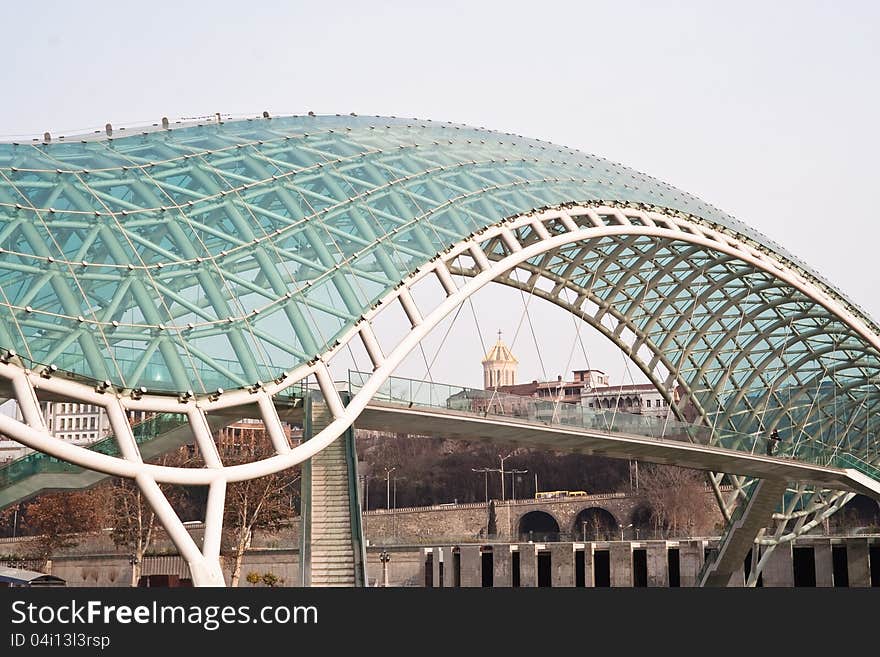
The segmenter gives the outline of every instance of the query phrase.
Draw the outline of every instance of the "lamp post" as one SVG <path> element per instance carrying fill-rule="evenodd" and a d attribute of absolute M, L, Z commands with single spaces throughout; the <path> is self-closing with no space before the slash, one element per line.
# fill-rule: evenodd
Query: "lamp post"
<path fill-rule="evenodd" d="M 512 477 L 512 495 L 511 499 L 514 500 L 516 499 L 515 492 L 515 482 L 517 474 L 524 474 L 528 472 L 528 470 L 511 470 L 507 471 Z"/>
<path fill-rule="evenodd" d="M 391 554 L 383 549 L 379 556 L 380 562 L 382 563 L 383 577 L 383 587 L 389 587 L 388 578 L 388 563 L 391 559 Z"/>
<path fill-rule="evenodd" d="M 131 569 L 131 587 L 137 587 L 138 583 L 136 576 L 136 568 L 139 563 L 138 558 L 133 554 L 129 556 L 129 562 Z"/>
<path fill-rule="evenodd" d="M 390 482 L 391 478 L 390 476 L 393 471 L 397 468 L 393 467 L 385 470 L 386 478 L 386 509 L 390 511 L 391 505 L 391 486 Z"/>
<path fill-rule="evenodd" d="M 509 458 L 515 454 L 515 452 L 512 452 L 503 457 L 499 454 L 500 463 L 501 485 L 501 500 L 504 501 L 505 499 L 505 477 L 504 462 Z"/>
<path fill-rule="evenodd" d="M 488 473 L 496 470 L 488 468 L 472 468 L 472 472 L 479 473 L 484 473 L 485 498 L 485 501 L 488 505 Z"/>
<path fill-rule="evenodd" d="M 400 480 L 404 481 L 408 478 L 404 477 L 393 477 L 393 508 L 395 509 L 397 508 L 396 503 L 396 484 L 398 480 Z"/>
<path fill-rule="evenodd" d="M 624 533 L 625 529 L 627 529 L 633 526 L 632 522 L 629 524 L 625 526 L 621 525 L 619 525 L 620 531 L 620 540 L 623 541 L 624 539 Z"/>

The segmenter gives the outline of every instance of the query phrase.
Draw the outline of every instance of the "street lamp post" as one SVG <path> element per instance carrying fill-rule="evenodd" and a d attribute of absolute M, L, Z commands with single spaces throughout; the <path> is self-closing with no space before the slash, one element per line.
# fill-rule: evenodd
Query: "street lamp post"
<path fill-rule="evenodd" d="M 386 509 L 390 511 L 391 505 L 391 486 L 390 482 L 391 478 L 390 476 L 393 471 L 397 469 L 395 467 L 385 470 L 386 478 Z"/>
<path fill-rule="evenodd" d="M 138 583 L 136 576 L 136 568 L 139 563 L 138 559 L 133 553 L 129 558 L 129 562 L 131 569 L 131 587 L 137 587 Z"/>
<path fill-rule="evenodd" d="M 408 478 L 404 477 L 393 477 L 393 508 L 395 509 L 397 508 L 396 503 L 396 484 L 398 480 L 400 480 L 404 481 Z"/>
<path fill-rule="evenodd" d="M 515 482 L 517 474 L 524 474 L 528 472 L 528 470 L 511 470 L 507 471 L 512 477 L 512 500 L 516 500 L 515 489 Z"/>
<path fill-rule="evenodd" d="M 501 485 L 501 500 L 504 501 L 505 499 L 505 477 L 504 462 L 509 458 L 515 454 L 515 452 L 512 452 L 503 457 L 499 454 L 500 463 Z"/>
<path fill-rule="evenodd" d="M 500 464 L 500 468 L 497 469 L 493 468 L 472 468 L 472 472 L 480 472 L 485 473 L 485 493 L 486 503 L 488 503 L 488 472 L 499 472 L 501 477 L 501 502 L 505 501 L 506 497 L 505 488 L 505 474 L 519 474 L 526 473 L 528 470 L 511 470 L 505 471 L 504 466 L 504 462 L 516 453 L 512 452 L 502 457 L 499 453 Z M 515 481 L 514 483 L 514 491 L 515 489 Z"/>
<path fill-rule="evenodd" d="M 625 529 L 627 529 L 633 526 L 632 522 L 629 524 L 625 526 L 621 525 L 619 525 L 620 531 L 620 540 L 623 541 L 624 539 L 624 533 Z"/>
<path fill-rule="evenodd" d="M 472 468 L 472 471 L 476 473 L 484 473 L 485 500 L 486 504 L 488 504 L 488 473 L 496 470 L 488 468 Z"/>
<path fill-rule="evenodd" d="M 379 556 L 383 571 L 383 587 L 389 587 L 388 578 L 388 563 L 391 559 L 391 554 L 383 549 Z"/>

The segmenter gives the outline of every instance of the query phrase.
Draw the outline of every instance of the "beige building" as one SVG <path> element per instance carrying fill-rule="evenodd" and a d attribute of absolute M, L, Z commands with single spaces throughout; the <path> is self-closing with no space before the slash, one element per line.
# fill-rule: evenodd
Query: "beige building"
<path fill-rule="evenodd" d="M 574 373 L 580 375 L 585 382 L 581 392 L 581 404 L 586 409 L 594 411 L 611 410 L 615 409 L 619 412 L 665 417 L 670 413 L 670 407 L 668 401 L 653 384 L 635 384 L 612 386 L 609 382 L 609 378 L 604 372 L 597 370 L 587 370 Z M 673 388 L 673 398 L 678 402 L 678 390 Z"/>

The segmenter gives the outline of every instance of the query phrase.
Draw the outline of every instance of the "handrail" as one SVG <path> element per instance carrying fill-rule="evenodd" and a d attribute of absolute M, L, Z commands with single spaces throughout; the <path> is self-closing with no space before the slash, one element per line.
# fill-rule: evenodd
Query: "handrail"
<path fill-rule="evenodd" d="M 10 486 L 31 476 L 53 473 L 58 474 L 62 473 L 77 474 L 84 471 L 84 468 L 59 459 L 39 451 L 35 451 L 24 456 L 0 465 L 0 489 Z M 137 443 L 141 444 L 149 441 L 186 422 L 186 415 L 177 413 L 163 413 L 152 416 L 132 425 L 132 432 Z M 86 447 L 90 450 L 113 456 L 120 456 L 119 446 L 114 433 L 110 433 L 106 437 Z"/>
<path fill-rule="evenodd" d="M 585 408 L 581 404 L 557 403 L 536 398 L 491 390 L 484 390 L 402 377 L 389 377 L 372 396 L 374 401 L 409 407 L 438 408 L 485 417 L 490 416 L 503 417 L 545 425 L 573 426 L 612 436 L 622 434 L 724 448 L 754 455 L 760 436 L 759 432 L 741 432 L 688 423 L 659 416 L 623 412 L 617 409 L 614 413 Z M 771 458 L 788 458 L 824 467 L 852 468 L 876 480 L 880 480 L 880 468 L 848 452 L 839 452 L 837 446 L 827 444 L 818 438 L 798 445 L 794 455 L 781 450 Z M 349 369 L 348 376 L 348 390 L 353 396 L 373 374 Z"/>
<path fill-rule="evenodd" d="M 351 526 L 351 533 L 355 570 L 355 585 L 361 587 L 366 586 L 367 581 L 366 566 L 366 548 L 360 501 L 360 492 L 358 484 L 356 443 L 353 429 L 349 427 L 343 434 L 349 491 L 349 510 Z"/>

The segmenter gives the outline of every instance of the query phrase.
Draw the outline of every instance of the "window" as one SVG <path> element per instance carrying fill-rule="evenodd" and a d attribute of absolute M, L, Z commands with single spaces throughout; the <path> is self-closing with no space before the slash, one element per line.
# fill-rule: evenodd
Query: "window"
<path fill-rule="evenodd" d="M 93 415 L 90 419 L 89 424 L 89 428 L 91 429 L 95 429 L 96 427 L 96 419 Z"/>

